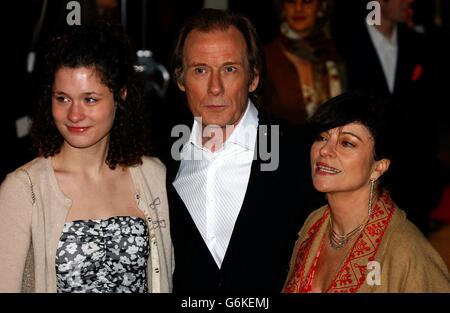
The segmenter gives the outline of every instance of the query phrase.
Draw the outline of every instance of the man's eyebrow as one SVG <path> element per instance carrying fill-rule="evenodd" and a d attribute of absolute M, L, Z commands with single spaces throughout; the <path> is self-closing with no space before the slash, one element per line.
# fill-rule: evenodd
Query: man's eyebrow
<path fill-rule="evenodd" d="M 234 61 L 229 61 L 222 64 L 225 65 L 238 65 L 242 64 L 242 62 Z"/>
<path fill-rule="evenodd" d="M 189 64 L 188 63 L 188 67 L 192 67 L 203 66 L 208 67 L 209 65 L 205 63 L 199 62 L 193 62 Z M 234 61 L 227 61 L 222 64 L 222 66 L 237 65 L 242 65 L 242 62 Z"/>
<path fill-rule="evenodd" d="M 189 64 L 188 63 L 188 67 L 192 67 L 203 66 L 209 66 L 205 63 L 197 62 L 193 62 Z"/>

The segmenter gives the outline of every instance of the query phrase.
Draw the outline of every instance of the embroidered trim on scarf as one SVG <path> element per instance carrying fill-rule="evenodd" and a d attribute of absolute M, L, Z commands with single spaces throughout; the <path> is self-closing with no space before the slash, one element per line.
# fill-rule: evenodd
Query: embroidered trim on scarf
<path fill-rule="evenodd" d="M 312 275 L 308 275 L 308 279 L 304 280 L 305 274 L 305 264 L 311 248 L 312 244 L 315 240 L 320 229 L 323 223 L 327 218 L 329 214 L 329 210 L 326 210 L 322 217 L 308 230 L 308 234 L 307 239 L 300 244 L 296 257 L 294 268 L 290 279 L 283 292 L 288 293 L 308 292 L 311 286 L 307 286 L 312 283 Z M 318 259 L 318 256 L 316 255 L 315 259 Z"/>
<path fill-rule="evenodd" d="M 362 233 L 353 246 L 347 258 L 326 292 L 339 293 L 348 293 L 357 292 L 366 278 L 366 269 L 368 262 L 373 261 L 395 210 L 395 205 L 387 193 L 383 193 L 374 208 L 373 213 Z M 297 292 L 310 292 L 317 262 L 321 248 L 316 255 L 312 265 L 306 277 L 305 272 L 305 267 L 307 258 L 310 252 L 311 247 L 317 238 L 317 234 L 329 215 L 329 210 L 326 210 L 321 218 L 309 229 L 307 238 L 300 244 L 296 258 L 293 273 L 285 287 L 284 292 L 292 293 Z"/>

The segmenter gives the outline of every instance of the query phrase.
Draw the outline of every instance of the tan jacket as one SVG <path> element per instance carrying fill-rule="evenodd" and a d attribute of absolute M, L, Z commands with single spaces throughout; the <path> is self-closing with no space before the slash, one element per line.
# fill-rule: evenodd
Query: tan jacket
<path fill-rule="evenodd" d="M 39 292 L 56 292 L 56 273 L 55 262 L 57 245 L 60 238 L 67 215 L 71 206 L 71 200 L 66 197 L 59 188 L 50 160 L 45 158 L 36 158 L 8 175 L 0 187 L 0 292 L 34 291 Z M 165 186 L 165 167 L 157 158 L 144 157 L 142 166 L 129 167 L 136 191 L 138 208 L 144 212 L 150 232 L 151 253 L 148 263 L 148 286 L 150 292 L 172 292 L 172 275 L 174 266 L 173 251 L 170 234 L 167 196 Z"/>
<path fill-rule="evenodd" d="M 419 230 L 406 218 L 406 214 L 395 205 L 387 194 L 383 194 L 374 209 L 374 213 L 361 235 L 354 245 L 351 251 L 340 267 L 327 292 L 443 292 L 450 292 L 450 275 L 442 259 Z M 290 263 L 290 269 L 283 292 L 307 292 L 314 275 L 312 270 L 323 240 L 324 244 L 328 244 L 328 226 L 330 216 L 328 206 L 324 206 L 310 214 L 299 234 Z M 377 274 L 376 264 L 380 266 Z"/>

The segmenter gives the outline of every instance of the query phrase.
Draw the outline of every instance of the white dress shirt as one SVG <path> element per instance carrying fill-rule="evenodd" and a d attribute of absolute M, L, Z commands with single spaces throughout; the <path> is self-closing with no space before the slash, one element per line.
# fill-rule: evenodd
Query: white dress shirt
<path fill-rule="evenodd" d="M 181 154 L 181 164 L 173 185 L 186 206 L 202 237 L 209 249 L 218 267 L 220 268 L 230 240 L 236 220 L 242 206 L 248 183 L 255 149 L 258 123 L 258 112 L 253 103 L 249 100 L 245 113 L 221 148 L 214 152 L 202 147 L 201 130 L 201 124 L 195 119 L 189 141 L 184 145 Z"/>
<path fill-rule="evenodd" d="M 382 33 L 377 30 L 375 26 L 371 26 L 366 23 L 367 28 L 371 39 L 374 45 L 379 59 L 381 63 L 388 87 L 390 92 L 393 93 L 394 89 L 396 68 L 397 64 L 398 51 L 397 26 L 394 26 L 394 29 L 390 39 L 385 37 Z"/>

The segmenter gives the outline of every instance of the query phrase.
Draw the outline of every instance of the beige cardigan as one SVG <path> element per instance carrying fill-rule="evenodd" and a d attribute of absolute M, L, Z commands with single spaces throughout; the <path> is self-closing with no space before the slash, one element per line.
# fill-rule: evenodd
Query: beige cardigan
<path fill-rule="evenodd" d="M 71 206 L 71 200 L 65 196 L 59 188 L 50 160 L 45 158 L 36 158 L 8 175 L 0 187 L 0 292 L 34 291 L 39 292 L 56 292 L 56 275 L 55 262 L 57 245 L 60 238 L 67 215 Z M 165 186 L 165 167 L 157 158 L 144 157 L 142 166 L 129 167 L 135 188 L 138 208 L 144 212 L 150 232 L 151 253 L 148 263 L 148 286 L 150 292 L 172 292 L 172 275 L 174 267 L 173 250 L 170 235 L 168 204 Z"/>

